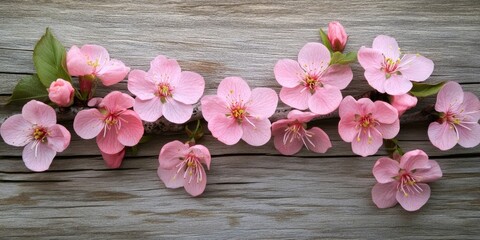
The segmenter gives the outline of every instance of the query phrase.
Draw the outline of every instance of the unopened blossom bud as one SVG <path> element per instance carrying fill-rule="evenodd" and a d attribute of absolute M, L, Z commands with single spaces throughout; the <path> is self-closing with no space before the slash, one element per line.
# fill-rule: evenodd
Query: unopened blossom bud
<path fill-rule="evenodd" d="M 328 33 L 327 35 L 330 43 L 334 52 L 338 51 L 342 53 L 346 45 L 348 37 L 344 28 L 340 23 L 336 21 L 333 21 L 329 23 L 328 28 Z"/>
<path fill-rule="evenodd" d="M 74 96 L 74 89 L 71 84 L 70 82 L 64 80 L 59 78 L 55 81 L 52 82 L 48 90 L 49 94 L 48 95 L 50 100 L 56 104 L 61 107 L 67 107 L 71 105 L 72 105 Z"/>

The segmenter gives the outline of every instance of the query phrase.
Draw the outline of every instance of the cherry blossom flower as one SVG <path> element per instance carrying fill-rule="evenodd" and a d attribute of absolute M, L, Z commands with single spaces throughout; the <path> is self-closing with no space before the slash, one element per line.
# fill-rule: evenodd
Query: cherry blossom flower
<path fill-rule="evenodd" d="M 74 45 L 68 50 L 66 62 L 68 71 L 70 75 L 82 77 L 87 76 L 87 78 L 98 78 L 106 87 L 117 83 L 124 79 L 130 70 L 130 68 L 125 66 L 123 62 L 115 59 L 111 59 L 106 49 L 97 45 L 85 45 L 80 48 Z"/>
<path fill-rule="evenodd" d="M 98 145 L 101 152 L 108 154 L 116 154 L 122 151 L 125 146 L 133 146 L 139 143 L 144 131 L 142 122 L 137 113 L 128 109 L 134 106 L 134 100 L 131 96 L 117 91 L 113 91 L 103 98 L 97 109 L 96 108 L 80 111 L 76 116 L 74 120 L 74 130 L 82 139 L 91 139 L 95 137 Z"/>
<path fill-rule="evenodd" d="M 363 98 L 356 101 L 352 96 L 347 96 L 340 105 L 339 109 L 340 121 L 338 126 L 338 130 L 341 137 L 345 142 L 351 142 L 353 152 L 364 157 L 375 154 L 381 146 L 383 142 L 383 139 L 393 139 L 398 133 L 400 128 L 397 110 L 389 104 L 382 101 L 377 101 L 373 102 L 367 98 Z"/>
<path fill-rule="evenodd" d="M 390 104 L 398 111 L 399 117 L 404 114 L 407 110 L 412 108 L 415 107 L 418 101 L 416 97 L 409 94 L 403 94 L 401 95 L 395 95 L 390 97 Z"/>
<path fill-rule="evenodd" d="M 395 206 L 398 202 L 406 211 L 415 211 L 421 208 L 428 200 L 431 193 L 429 185 L 425 183 L 436 181 L 442 177 L 442 172 L 437 162 L 429 159 L 426 153 L 421 150 L 414 150 L 404 154 L 401 158 L 399 162 L 395 160 L 385 157 L 378 159 L 373 168 L 373 174 L 378 182 L 372 189 L 372 199 L 378 208 L 387 208 Z"/>
<path fill-rule="evenodd" d="M 194 72 L 184 71 L 182 72 L 180 67 L 176 60 L 172 59 L 167 59 L 165 56 L 159 55 L 151 62 L 149 71 L 145 72 L 141 70 L 134 70 L 129 74 L 128 81 L 128 87 L 129 91 L 136 95 L 134 109 L 138 113 L 142 120 L 153 122 L 160 118 L 163 114 L 168 121 L 175 123 L 184 123 L 191 118 L 193 110 L 193 104 L 197 102 L 203 94 L 205 85 L 203 77 Z"/>
<path fill-rule="evenodd" d="M 33 171 L 39 172 L 47 170 L 51 164 L 57 152 L 63 152 L 69 145 L 71 137 L 70 132 L 64 127 L 56 123 L 56 114 L 53 108 L 41 102 L 35 100 L 31 100 L 23 106 L 21 114 L 17 114 L 10 117 L 1 125 L 0 132 L 3 139 L 9 145 L 20 147 L 25 146 L 22 155 L 23 160 L 27 168 Z"/>
<path fill-rule="evenodd" d="M 277 150 L 284 155 L 292 155 L 300 151 L 303 145 L 309 150 L 318 153 L 324 153 L 332 146 L 328 135 L 320 128 L 316 127 L 306 130 L 306 123 L 312 120 L 317 115 L 310 112 L 302 112 L 297 110 L 293 110 L 288 113 L 287 119 L 282 119 L 277 121 L 272 124 L 272 134 L 274 138 L 274 145 Z"/>
<path fill-rule="evenodd" d="M 372 48 L 362 47 L 359 51 L 357 57 L 360 64 L 365 70 L 364 74 L 367 81 L 373 88 L 382 93 L 386 93 L 390 95 L 398 95 L 405 94 L 412 89 L 412 85 L 411 81 L 418 82 L 425 81 L 432 74 L 434 67 L 434 63 L 429 59 L 417 54 L 406 54 L 400 57 L 401 52 L 395 39 L 391 37 L 383 35 L 379 35 L 374 39 Z"/>
<path fill-rule="evenodd" d="M 220 141 L 228 145 L 236 144 L 241 139 L 253 146 L 258 146 L 263 145 L 268 142 L 271 136 L 271 123 L 268 118 L 275 112 L 278 101 L 278 97 L 274 90 L 267 88 L 256 88 L 251 91 L 247 83 L 241 77 L 228 77 L 221 81 L 217 90 L 217 95 L 212 95 L 204 96 L 201 101 L 202 113 L 205 120 L 208 121 L 208 127 L 214 137 Z"/>
<path fill-rule="evenodd" d="M 346 45 L 348 38 L 348 36 L 343 26 L 337 21 L 333 21 L 328 24 L 328 32 L 327 36 L 330 43 L 334 52 L 336 51 L 343 52 L 344 49 Z"/>
<path fill-rule="evenodd" d="M 301 110 L 305 110 L 309 108 L 311 112 L 318 114 L 327 114 L 337 109 L 342 99 L 341 90 L 347 87 L 353 77 L 351 69 L 348 65 L 329 65 L 331 58 L 330 53 L 326 47 L 319 43 L 307 43 L 300 51 L 298 57 L 298 62 L 290 59 L 283 59 L 278 61 L 274 68 L 274 72 L 276 80 L 282 87 L 279 95 L 281 100 L 286 104 L 294 108 Z"/>
<path fill-rule="evenodd" d="M 167 188 L 175 188 L 184 187 L 189 194 L 193 196 L 197 196 L 203 193 L 206 187 L 207 179 L 205 169 L 203 165 L 210 169 L 211 156 L 209 151 L 204 145 L 197 145 L 191 146 L 187 143 L 183 143 L 179 141 L 173 141 L 164 145 L 161 150 L 159 156 L 159 165 L 157 173 L 159 177 L 163 182 Z"/>
<path fill-rule="evenodd" d="M 55 81 L 53 81 L 48 89 L 48 95 L 50 100 L 54 103 L 61 107 L 67 107 L 73 104 L 74 94 L 74 89 L 71 84 L 70 82 L 64 80 L 59 78 Z"/>
<path fill-rule="evenodd" d="M 480 118 L 480 101 L 472 92 L 464 92 L 458 83 L 451 81 L 445 84 L 439 92 L 437 96 L 437 100 L 435 106 L 435 110 L 440 113 L 439 119 L 435 122 L 430 123 L 428 130 L 428 135 L 432 144 L 441 150 L 448 150 L 454 147 L 457 143 L 463 147 L 470 148 L 477 146 L 480 142 L 480 126 L 478 122 Z"/>

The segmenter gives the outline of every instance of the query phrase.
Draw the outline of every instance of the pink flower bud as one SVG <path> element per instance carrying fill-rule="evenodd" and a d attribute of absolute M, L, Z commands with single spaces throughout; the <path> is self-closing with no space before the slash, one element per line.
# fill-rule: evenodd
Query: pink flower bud
<path fill-rule="evenodd" d="M 55 81 L 51 83 L 49 90 L 48 88 L 49 95 L 48 95 L 50 100 L 56 104 L 61 107 L 67 107 L 73 104 L 74 90 L 70 82 L 64 80 L 59 78 Z"/>
<path fill-rule="evenodd" d="M 331 45 L 334 52 L 338 51 L 342 53 L 344 49 L 347 42 L 348 37 L 344 28 L 340 23 L 336 21 L 333 21 L 329 23 L 328 28 L 328 33 L 327 35 Z"/>
<path fill-rule="evenodd" d="M 415 97 L 408 94 L 403 94 L 401 95 L 397 95 L 391 96 L 391 105 L 398 111 L 399 117 L 407 110 L 416 106 L 418 99 Z"/>

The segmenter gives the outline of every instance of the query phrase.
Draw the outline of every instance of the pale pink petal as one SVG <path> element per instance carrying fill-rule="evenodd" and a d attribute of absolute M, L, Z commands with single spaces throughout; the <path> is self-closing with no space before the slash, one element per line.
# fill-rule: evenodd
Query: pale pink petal
<path fill-rule="evenodd" d="M 171 81 L 180 77 L 181 69 L 178 63 L 175 59 L 168 59 L 164 56 L 160 55 L 150 62 L 150 68 L 148 72 L 153 75 L 155 83 L 156 82 L 171 82 Z"/>
<path fill-rule="evenodd" d="M 361 114 L 360 109 L 358 105 L 356 100 L 351 96 L 346 96 L 342 101 L 340 105 L 339 106 L 339 114 L 340 118 L 343 118 L 347 116 L 353 116 L 356 114 L 360 115 Z"/>
<path fill-rule="evenodd" d="M 22 111 L 22 115 L 25 120 L 31 123 L 39 125 L 44 127 L 48 127 L 56 124 L 56 115 L 55 110 L 51 107 L 42 102 L 34 100 L 31 100 L 23 106 Z"/>
<path fill-rule="evenodd" d="M 303 145 L 304 145 L 301 139 L 297 138 L 289 138 L 285 140 L 287 140 L 284 144 L 284 135 L 286 134 L 285 130 L 286 128 L 285 127 L 281 129 L 277 128 L 275 130 L 275 133 L 272 129 L 272 133 L 274 137 L 274 145 L 275 147 L 281 154 L 286 155 L 291 155 L 295 154 L 300 151 Z M 273 130 L 273 126 L 272 124 L 272 128 Z"/>
<path fill-rule="evenodd" d="M 29 142 L 33 140 L 33 134 L 34 130 L 32 124 L 24 119 L 21 114 L 17 114 L 12 116 L 5 120 L 5 122 L 1 125 L 0 129 L 0 133 L 3 139 L 7 144 L 18 147 L 27 145 Z"/>
<path fill-rule="evenodd" d="M 441 124 L 437 122 L 431 122 L 428 128 L 428 136 L 431 143 L 438 148 L 443 151 L 448 150 L 452 148 L 457 144 L 458 140 L 457 134 L 454 128 L 453 128 L 446 122 L 445 122 Z"/>
<path fill-rule="evenodd" d="M 381 133 L 382 138 L 387 139 L 391 139 L 395 137 L 399 133 L 400 127 L 400 122 L 397 118 L 397 120 L 391 124 L 381 124 L 374 127 Z"/>
<path fill-rule="evenodd" d="M 282 135 L 283 138 L 283 134 L 288 126 L 290 124 L 295 122 L 295 120 L 291 119 L 281 119 L 276 121 L 271 124 L 272 132 L 272 134 L 273 136 Z"/>
<path fill-rule="evenodd" d="M 480 118 L 480 101 L 478 97 L 474 94 L 470 92 L 464 92 L 463 105 L 463 113 L 469 117 L 469 121 L 476 122 L 478 122 Z"/>
<path fill-rule="evenodd" d="M 424 205 L 425 205 L 429 198 L 431 193 L 430 191 L 430 187 L 426 184 L 422 183 L 418 183 L 417 186 L 421 188 L 422 190 L 418 192 L 413 190 L 409 191 L 406 196 L 402 191 L 397 191 L 396 196 L 397 201 L 398 201 L 403 208 L 408 211 L 415 211 L 419 209 Z"/>
<path fill-rule="evenodd" d="M 366 79 L 370 86 L 381 93 L 385 93 L 385 90 L 384 85 L 386 81 L 386 77 L 385 72 L 379 69 L 376 69 L 370 68 L 365 70 L 364 75 Z"/>
<path fill-rule="evenodd" d="M 193 104 L 197 102 L 203 94 L 205 86 L 205 82 L 202 76 L 194 72 L 185 71 L 181 72 L 180 76 L 176 81 L 172 81 L 172 87 L 174 88 L 172 97 L 176 100 L 185 104 Z"/>
<path fill-rule="evenodd" d="M 109 55 L 107 51 L 104 47 L 97 45 L 83 45 L 80 50 L 85 56 L 87 60 L 87 61 L 91 61 L 92 63 L 96 63 L 98 64 L 100 68 L 107 63 L 110 59 Z"/>
<path fill-rule="evenodd" d="M 300 51 L 298 57 L 298 62 L 303 69 L 312 75 L 317 75 L 323 72 L 328 66 L 330 62 L 331 58 L 330 53 L 326 47 L 322 43 L 310 42 L 305 45 Z"/>
<path fill-rule="evenodd" d="M 256 88 L 252 90 L 251 95 L 250 101 L 246 104 L 247 106 L 246 110 L 251 116 L 259 118 L 267 118 L 273 115 L 275 111 L 278 104 L 278 97 L 275 91 L 269 88 Z"/>
<path fill-rule="evenodd" d="M 336 87 L 341 90 L 345 88 L 349 85 L 353 78 L 353 74 L 350 66 L 348 65 L 342 65 L 336 64 L 327 68 L 327 69 L 324 74 L 322 74 L 320 82 L 324 85 L 330 85 Z"/>
<path fill-rule="evenodd" d="M 159 119 L 163 114 L 163 105 L 158 97 L 154 97 L 154 98 L 147 100 L 140 100 L 139 98 L 135 98 L 134 109 L 135 112 L 137 112 L 141 119 L 148 122 L 153 122 Z"/>
<path fill-rule="evenodd" d="M 251 91 L 246 81 L 239 77 L 227 77 L 221 81 L 218 87 L 217 92 L 218 97 L 224 99 L 227 103 L 244 101 L 248 101 L 251 95 Z"/>
<path fill-rule="evenodd" d="M 173 99 L 171 99 L 166 101 L 166 102 L 163 106 L 163 114 L 165 118 L 169 121 L 173 123 L 181 124 L 187 122 L 190 118 L 193 112 L 193 106 L 189 104 L 185 104 L 181 102 L 179 102 Z"/>
<path fill-rule="evenodd" d="M 121 81 L 126 77 L 130 70 L 130 68 L 126 67 L 124 63 L 120 61 L 115 59 L 112 59 L 104 65 L 102 67 L 97 73 L 97 77 L 101 80 L 102 84 L 106 86 L 110 86 L 115 84 Z"/>
<path fill-rule="evenodd" d="M 147 73 L 141 70 L 133 70 L 129 73 L 128 78 L 128 82 L 127 86 L 129 91 L 135 95 L 138 98 L 142 100 L 148 100 L 154 98 L 157 90 L 155 83 L 149 78 L 147 77 Z"/>
<path fill-rule="evenodd" d="M 332 145 L 328 135 L 321 129 L 317 127 L 312 128 L 307 131 L 314 136 L 309 138 L 310 140 L 311 141 L 305 140 L 306 144 L 309 150 L 313 152 L 320 153 L 325 153 L 328 149 L 332 147 Z"/>
<path fill-rule="evenodd" d="M 217 116 L 225 116 L 225 114 L 229 112 L 227 108 L 227 103 L 221 98 L 215 95 L 207 95 L 202 98 L 201 101 L 202 114 L 205 120 L 208 121 L 214 117 Z"/>
<path fill-rule="evenodd" d="M 361 137 L 353 140 L 352 143 L 352 150 L 354 153 L 364 157 L 375 154 L 382 145 L 383 144 L 383 140 L 381 135 L 375 131 L 370 131 L 371 137 L 371 138 L 366 134 L 362 133 Z"/>
<path fill-rule="evenodd" d="M 183 187 L 184 183 L 184 180 L 183 175 L 185 171 L 180 171 L 177 175 L 177 170 L 176 168 L 168 169 L 164 169 L 159 167 L 157 171 L 157 174 L 167 188 L 171 188 L 175 189 L 176 188 Z"/>
<path fill-rule="evenodd" d="M 100 107 L 104 107 L 110 111 L 111 112 L 122 111 L 126 109 L 130 108 L 134 106 L 135 100 L 129 95 L 118 91 L 114 91 L 105 96 L 100 105 Z"/>
<path fill-rule="evenodd" d="M 439 112 L 446 112 L 450 110 L 455 110 L 459 108 L 464 100 L 464 93 L 461 86 L 456 82 L 452 81 L 448 81 L 442 88 L 438 93 L 437 96 L 437 100 L 435 106 L 435 110 Z"/>
<path fill-rule="evenodd" d="M 306 123 L 311 121 L 314 117 L 318 116 L 319 115 L 311 112 L 302 112 L 298 110 L 294 109 L 295 110 L 292 110 L 288 113 L 287 118 L 290 119 L 298 120 L 299 122 Z"/>
<path fill-rule="evenodd" d="M 340 104 L 342 100 L 342 96 L 341 92 L 337 87 L 326 85 L 322 87 L 316 89 L 314 94 L 308 99 L 308 104 L 309 108 L 313 113 L 322 114 L 327 114 L 332 112 L 336 110 Z"/>
<path fill-rule="evenodd" d="M 40 172 L 47 170 L 52 162 L 52 161 L 56 154 L 56 151 L 50 148 L 46 143 L 42 143 L 31 142 L 25 146 L 22 153 L 22 157 L 25 164 L 27 168 L 33 171 Z"/>
<path fill-rule="evenodd" d="M 197 144 L 198 145 L 191 146 L 189 150 L 194 152 L 194 153 L 199 159 L 201 163 L 206 165 L 208 169 L 210 169 L 211 159 L 211 155 L 209 150 L 205 146 Z"/>
<path fill-rule="evenodd" d="M 395 181 L 395 179 L 394 178 L 398 176 L 400 170 L 399 163 L 399 162 L 394 160 L 387 157 L 383 157 L 379 159 L 378 159 L 373 168 L 372 172 L 374 176 L 379 183 L 383 184 Z"/>
<path fill-rule="evenodd" d="M 442 173 L 441 169 L 437 162 L 433 160 L 429 160 L 429 162 L 430 168 L 424 169 L 419 169 L 412 173 L 411 174 L 417 182 L 424 182 L 424 183 L 428 182 L 432 182 L 437 180 L 441 178 L 443 174 Z"/>
<path fill-rule="evenodd" d="M 382 101 L 375 101 L 374 103 L 375 107 L 375 111 L 372 112 L 372 116 L 376 121 L 377 119 L 380 123 L 387 124 L 391 124 L 399 119 L 398 114 L 398 112 L 394 107 L 387 103 Z"/>
<path fill-rule="evenodd" d="M 77 135 L 84 139 L 91 139 L 98 135 L 104 128 L 105 124 L 104 120 L 104 115 L 100 113 L 97 109 L 90 109 L 86 110 L 82 110 L 76 114 L 73 125 L 75 131 Z"/>
<path fill-rule="evenodd" d="M 339 135 L 340 135 L 343 141 L 348 142 L 356 141 L 355 138 L 357 137 L 358 133 L 357 124 L 354 120 L 354 116 L 347 116 L 340 119 L 338 126 Z"/>
<path fill-rule="evenodd" d="M 118 141 L 123 145 L 128 146 L 132 146 L 137 145 L 140 140 L 143 136 L 144 130 L 143 124 L 138 114 L 131 110 L 127 110 L 119 115 L 120 127 L 118 130 Z"/>
<path fill-rule="evenodd" d="M 462 124 L 466 126 L 470 129 L 460 126 L 456 126 L 458 132 L 459 138 L 458 142 L 462 147 L 467 148 L 472 148 L 476 146 L 480 143 L 480 126 L 478 123 L 468 124 L 464 123 Z"/>
<path fill-rule="evenodd" d="M 412 108 L 417 105 L 418 100 L 416 97 L 411 95 L 407 93 L 407 94 L 398 95 L 390 97 L 390 104 L 398 111 L 399 117 L 405 113 L 408 109 Z"/>
<path fill-rule="evenodd" d="M 181 162 L 180 158 L 186 157 L 184 156 L 188 154 L 188 146 L 184 143 L 181 142 L 177 140 L 171 142 L 169 142 L 162 147 L 158 158 L 159 166 L 160 168 L 167 169 L 175 168 L 175 166 Z"/>
<path fill-rule="evenodd" d="M 76 47 L 75 45 L 71 47 L 67 53 L 66 59 L 66 63 L 69 74 L 73 76 L 81 76 L 88 75 L 93 73 L 94 69 L 93 67 L 87 64 L 87 59 L 77 46 Z"/>
<path fill-rule="evenodd" d="M 361 47 L 357 54 L 358 61 L 363 68 L 365 69 L 380 70 L 384 61 L 384 57 L 380 51 L 375 49 L 363 47 Z"/>
<path fill-rule="evenodd" d="M 102 156 L 104 160 L 105 165 L 110 168 L 114 169 L 119 168 L 122 162 L 125 155 L 125 147 L 123 150 L 118 153 L 114 154 L 108 154 L 101 151 L 100 151 Z"/>
<path fill-rule="evenodd" d="M 234 119 L 229 117 L 219 115 L 214 117 L 208 121 L 208 128 L 212 133 L 212 135 L 220 141 L 228 145 L 234 145 L 242 138 L 243 132 L 241 125 Z"/>
<path fill-rule="evenodd" d="M 357 105 L 359 109 L 360 115 L 367 115 L 375 112 L 376 111 L 374 102 L 372 102 L 372 100 L 368 98 L 361 98 L 357 100 Z"/>
<path fill-rule="evenodd" d="M 398 67 L 398 71 L 407 79 L 411 81 L 419 82 L 424 81 L 429 78 L 432 73 L 434 69 L 434 65 L 433 61 L 417 54 L 405 54 L 402 58 L 400 63 Z"/>
<path fill-rule="evenodd" d="M 431 167 L 430 164 L 428 156 L 424 151 L 420 150 L 416 149 L 418 150 L 413 150 L 405 153 L 401 158 L 400 163 L 400 168 L 404 169 L 409 172 L 413 172 L 414 170 L 421 169 L 427 169 Z"/>
<path fill-rule="evenodd" d="M 57 152 L 62 152 L 69 146 L 71 138 L 71 134 L 70 133 L 64 126 L 57 124 L 54 125 L 48 128 L 48 133 L 47 140 L 48 146 Z"/>
<path fill-rule="evenodd" d="M 93 108 L 95 108 L 99 106 L 103 99 L 104 98 L 99 97 L 96 97 L 92 98 L 88 101 L 87 106 Z"/>
<path fill-rule="evenodd" d="M 396 182 L 391 182 L 389 183 L 384 184 L 380 183 L 377 183 L 372 189 L 372 199 L 375 204 L 378 208 L 389 208 L 395 206 L 397 203 L 396 196 L 397 190 L 396 186 Z"/>
<path fill-rule="evenodd" d="M 274 71 L 275 77 L 277 81 L 281 86 L 285 87 L 292 88 L 298 85 L 302 82 L 305 75 L 305 73 L 301 67 L 300 67 L 299 63 L 293 60 L 289 59 L 282 59 L 277 62 L 274 68 Z"/>
<path fill-rule="evenodd" d="M 384 88 L 386 93 L 390 95 L 400 95 L 408 93 L 412 88 L 413 84 L 407 79 L 403 75 L 399 75 L 393 74 L 384 82 Z"/>
<path fill-rule="evenodd" d="M 381 52 L 385 57 L 385 58 L 389 58 L 395 61 L 400 58 L 400 50 L 397 41 L 393 38 L 388 36 L 382 35 L 378 35 L 374 40 L 372 46 L 372 48 L 377 50 Z"/>
<path fill-rule="evenodd" d="M 101 151 L 108 154 L 114 154 L 118 153 L 123 150 L 125 146 L 118 141 L 118 135 L 115 128 L 112 125 L 112 128 L 108 130 L 104 131 L 103 131 L 97 136 L 96 141 L 98 146 L 100 150 Z"/>
<path fill-rule="evenodd" d="M 248 117 L 249 123 L 245 118 L 242 124 L 243 132 L 242 139 L 248 144 L 254 146 L 260 146 L 266 144 L 270 140 L 271 136 L 271 128 L 270 130 L 271 124 L 268 119 L 257 119 Z"/>
<path fill-rule="evenodd" d="M 301 110 L 306 110 L 308 107 L 308 100 L 310 95 L 311 95 L 308 89 L 305 89 L 305 87 L 301 85 L 298 86 L 293 88 L 289 88 L 283 87 L 282 88 L 279 94 L 279 96 L 282 102 L 290 106 L 291 107 Z"/>
<path fill-rule="evenodd" d="M 201 174 L 202 177 L 200 178 L 198 182 L 197 181 L 197 177 L 196 175 L 192 175 L 191 177 L 187 176 L 184 180 L 184 187 L 187 193 L 194 197 L 201 195 L 204 191 L 206 187 L 207 182 L 207 178 L 206 173 L 203 167 L 201 165 L 197 167 L 198 174 Z"/>

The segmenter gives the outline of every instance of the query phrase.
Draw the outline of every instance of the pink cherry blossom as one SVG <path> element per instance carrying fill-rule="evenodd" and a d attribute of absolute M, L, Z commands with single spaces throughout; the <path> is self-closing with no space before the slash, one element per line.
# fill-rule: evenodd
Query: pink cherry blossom
<path fill-rule="evenodd" d="M 274 145 L 277 150 L 284 155 L 292 155 L 300 151 L 303 145 L 309 150 L 318 153 L 324 153 L 332 146 L 328 135 L 320 128 L 316 127 L 306 130 L 306 123 L 312 120 L 317 115 L 310 112 L 302 112 L 297 110 L 293 110 L 288 113 L 287 119 L 282 119 L 277 121 L 272 124 L 272 134 L 274 138 Z"/>
<path fill-rule="evenodd" d="M 348 36 L 343 26 L 337 21 L 333 21 L 329 23 L 328 28 L 328 32 L 327 36 L 334 52 L 336 51 L 343 52 L 344 49 L 346 45 L 348 38 Z"/>
<path fill-rule="evenodd" d="M 437 95 L 437 100 L 435 106 L 435 110 L 441 114 L 437 121 L 431 123 L 428 128 L 428 135 L 432 144 L 441 150 L 448 150 L 454 147 L 457 143 L 463 147 L 470 148 L 477 146 L 480 142 L 480 126 L 478 122 L 480 118 L 480 101 L 472 92 L 463 92 L 462 87 L 456 82 L 450 81 L 444 85 Z"/>
<path fill-rule="evenodd" d="M 71 137 L 70 132 L 64 127 L 56 123 L 56 114 L 53 108 L 41 102 L 35 100 L 31 100 L 23 106 L 21 114 L 17 114 L 10 117 L 1 125 L 0 132 L 3 139 L 9 145 L 20 147 L 25 146 L 22 155 L 23 160 L 27 168 L 33 171 L 40 172 L 48 169 L 57 152 L 62 152 L 68 147 Z"/>
<path fill-rule="evenodd" d="M 74 93 L 74 89 L 71 84 L 70 82 L 64 80 L 59 78 L 55 81 L 53 81 L 48 89 L 48 95 L 50 100 L 54 103 L 61 107 L 67 107 L 73 104 Z"/>
<path fill-rule="evenodd" d="M 129 91 L 136 95 L 134 109 L 138 113 L 142 120 L 153 122 L 160 118 L 163 114 L 168 121 L 175 123 L 184 123 L 191 118 L 193 110 L 193 104 L 197 102 L 203 94 L 205 85 L 203 77 L 194 72 L 184 71 L 182 72 L 180 67 L 176 60 L 172 59 L 167 59 L 165 56 L 159 55 L 151 62 L 149 71 L 145 72 L 141 70 L 134 70 L 129 74 L 128 81 L 128 87 Z"/>
<path fill-rule="evenodd" d="M 74 120 L 74 130 L 82 139 L 91 139 L 95 137 L 100 151 L 106 154 L 116 154 L 122 151 L 125 146 L 133 146 L 139 143 L 144 131 L 142 122 L 137 113 L 128 109 L 133 107 L 134 99 L 130 96 L 118 91 L 114 91 L 105 96 L 99 105 L 98 109 L 95 108 L 81 111 L 77 114 Z"/>
<path fill-rule="evenodd" d="M 362 47 L 359 51 L 357 57 L 360 64 L 365 70 L 364 74 L 367 81 L 373 88 L 382 93 L 386 93 L 390 95 L 400 95 L 405 94 L 411 90 L 413 85 L 410 81 L 419 82 L 425 81 L 432 73 L 434 68 L 434 63 L 429 59 L 417 54 L 406 54 L 400 57 L 401 52 L 395 39 L 391 37 L 383 35 L 379 35 L 374 39 L 372 48 Z"/>
<path fill-rule="evenodd" d="M 341 137 L 345 142 L 351 142 L 353 152 L 364 157 L 375 154 L 381 146 L 383 142 L 383 139 L 393 139 L 398 133 L 400 128 L 398 114 L 397 110 L 387 103 L 382 101 L 377 101 L 373 102 L 367 98 L 363 98 L 356 101 L 352 96 L 347 96 L 340 105 L 339 109 L 340 121 L 338 126 L 338 130 Z"/>
<path fill-rule="evenodd" d="M 347 87 L 353 77 L 351 69 L 348 65 L 329 65 L 331 59 L 329 50 L 322 44 L 312 42 L 305 45 L 300 51 L 298 57 L 298 62 L 290 59 L 283 59 L 278 61 L 274 68 L 274 72 L 276 80 L 282 87 L 279 95 L 281 100 L 286 104 L 294 108 L 302 110 L 310 109 L 311 112 L 318 114 L 327 114 L 337 109 L 342 99 L 341 90 Z"/>
<path fill-rule="evenodd" d="M 373 174 L 378 182 L 372 189 L 372 199 L 378 208 L 387 208 L 395 206 L 398 202 L 406 211 L 415 211 L 421 208 L 428 200 L 431 193 L 429 185 L 425 183 L 436 181 L 442 177 L 442 172 L 437 162 L 429 159 L 426 153 L 421 150 L 414 150 L 404 154 L 401 158 L 399 162 L 387 157 L 380 158 L 375 164 L 373 168 Z"/>
<path fill-rule="evenodd" d="M 161 150 L 159 156 L 159 165 L 157 173 L 159 177 L 163 182 L 167 188 L 175 188 L 184 187 L 189 194 L 193 196 L 197 196 L 203 193 L 206 187 L 207 178 L 204 166 L 205 164 L 208 170 L 210 168 L 211 156 L 209 151 L 204 145 L 197 145 L 191 146 L 187 143 L 185 144 L 179 141 L 173 141 L 164 145 Z"/>
<path fill-rule="evenodd" d="M 247 83 L 241 77 L 228 77 L 221 81 L 217 90 L 217 95 L 212 95 L 204 96 L 201 101 L 202 111 L 203 116 L 208 123 L 208 127 L 214 137 L 220 141 L 228 145 L 236 144 L 241 139 L 253 146 L 258 146 L 263 145 L 268 142 L 271 136 L 271 123 L 268 118 L 273 115 L 276 109 L 278 101 L 278 97 L 274 90 L 267 88 L 256 88 L 251 91 Z"/>
<path fill-rule="evenodd" d="M 98 78 L 106 87 L 117 83 L 124 79 L 130 70 L 130 68 L 125 66 L 123 62 L 115 59 L 111 59 L 106 49 L 97 45 L 85 45 L 80 48 L 74 45 L 70 49 L 67 54 L 67 68 L 70 75 L 82 77 L 83 76 L 93 76 Z"/>
<path fill-rule="evenodd" d="M 399 117 L 404 114 L 406 110 L 410 109 L 416 106 L 418 100 L 416 97 L 409 94 L 403 94 L 401 95 L 395 95 L 390 97 L 390 104 L 398 111 Z"/>

